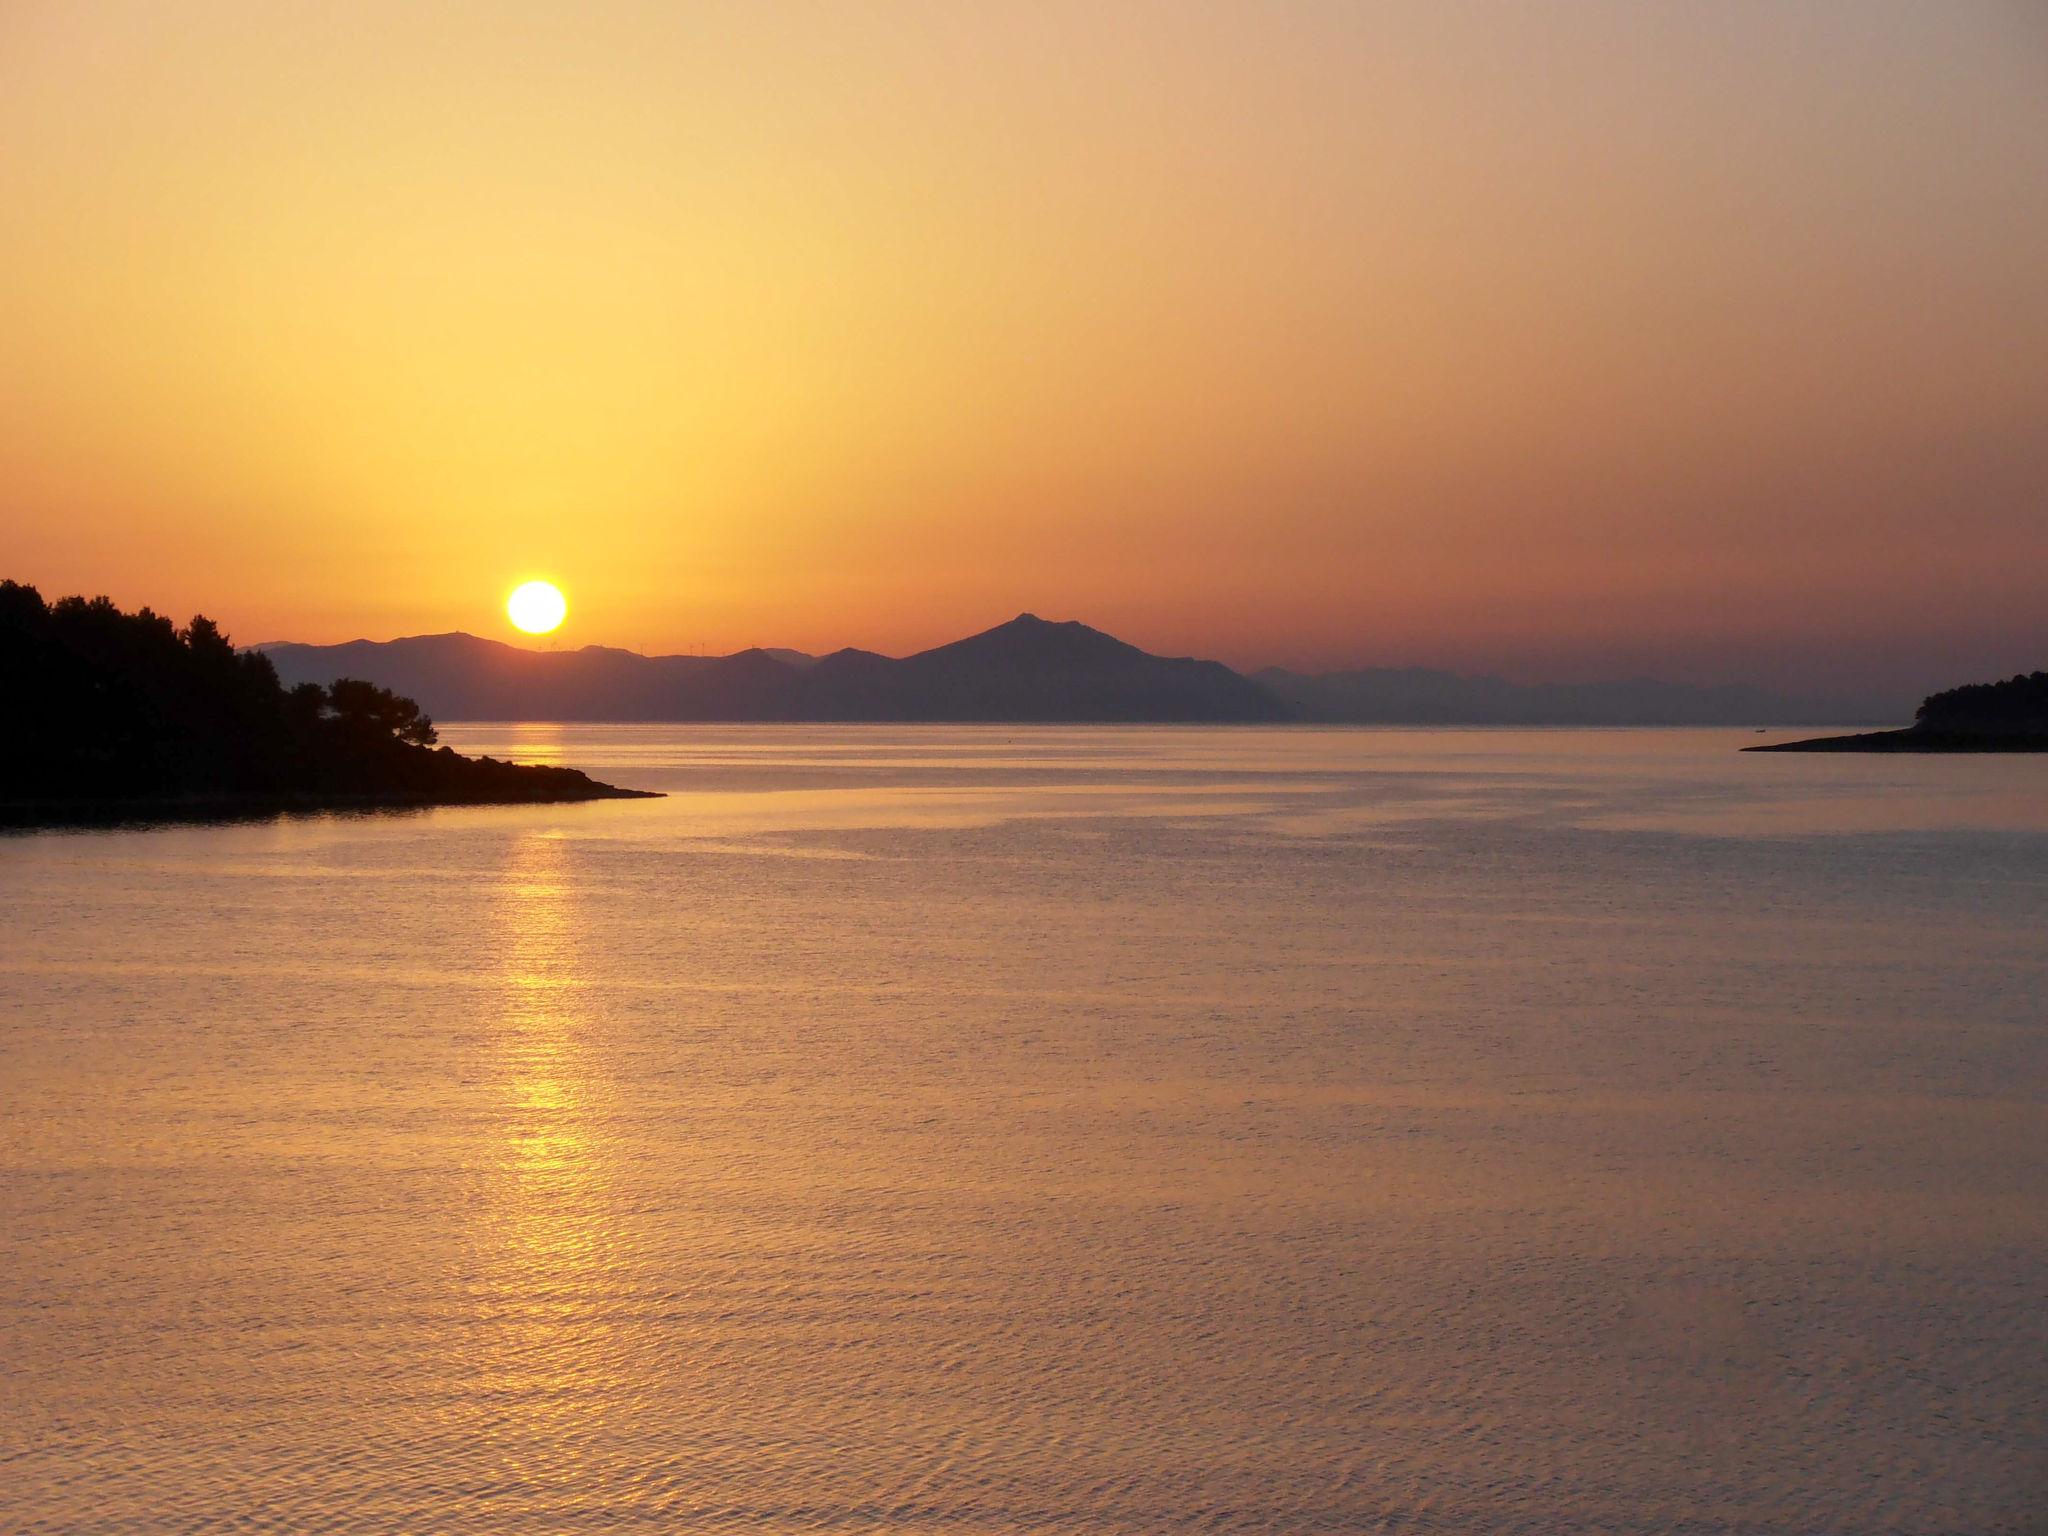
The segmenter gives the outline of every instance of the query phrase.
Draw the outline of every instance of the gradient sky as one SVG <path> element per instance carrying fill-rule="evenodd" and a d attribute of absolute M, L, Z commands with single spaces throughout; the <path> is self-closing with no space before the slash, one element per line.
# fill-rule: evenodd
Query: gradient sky
<path fill-rule="evenodd" d="M 508 638 L 502 595 L 528 575 L 557 579 L 574 605 L 563 642 L 724 651 L 751 643 L 912 650 L 1028 610 L 1091 621 L 1151 648 L 1263 665 L 1434 664 L 1535 678 L 1632 674 L 1906 691 L 2048 662 L 2048 6 L 1927 0 L 1525 3 L 851 5 L 23 3 L 0 4 L 0 575 L 218 617 L 238 639 L 335 640 L 462 628 Z"/>

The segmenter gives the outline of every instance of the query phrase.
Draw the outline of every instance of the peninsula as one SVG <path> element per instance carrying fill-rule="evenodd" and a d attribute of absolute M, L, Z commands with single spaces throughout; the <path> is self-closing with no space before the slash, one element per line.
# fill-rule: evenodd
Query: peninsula
<path fill-rule="evenodd" d="M 1966 685 L 1930 695 L 1921 703 L 1911 728 L 1759 745 L 1744 750 L 1762 752 L 1933 753 L 2048 753 L 2048 672 L 2036 671 L 1999 682 Z"/>
<path fill-rule="evenodd" d="M 198 616 L 182 629 L 146 608 L 127 614 L 105 598 L 68 597 L 48 604 L 33 586 L 0 580 L 0 709 L 10 725 L 10 743 L 0 758 L 0 824 L 31 825 L 114 819 L 233 815 L 292 809 L 558 802 L 641 797 L 646 794 L 601 783 L 574 769 L 469 758 L 437 745 L 434 724 L 414 701 L 367 681 L 346 678 L 285 688 L 265 655 L 237 650 L 214 622 Z"/>

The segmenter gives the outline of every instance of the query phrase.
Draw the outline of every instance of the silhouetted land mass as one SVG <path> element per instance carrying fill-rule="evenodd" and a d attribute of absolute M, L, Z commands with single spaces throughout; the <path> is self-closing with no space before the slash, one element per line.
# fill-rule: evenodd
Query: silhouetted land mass
<path fill-rule="evenodd" d="M 1995 683 L 1966 685 L 1929 695 L 1918 708 L 1914 725 L 1904 729 L 1763 745 L 1746 749 L 1753 751 L 1889 753 L 1907 752 L 1980 753 L 2048 752 L 2048 672 L 2038 671 Z"/>
<path fill-rule="evenodd" d="M 1306 675 L 1270 670 L 1249 678 L 1215 661 L 1155 656 L 1079 622 L 1054 623 L 1026 614 L 981 634 L 901 659 L 849 648 L 818 658 L 787 650 L 748 650 L 726 657 L 656 656 L 597 646 L 558 652 L 528 650 L 460 633 L 322 647 L 286 644 L 263 647 L 287 682 L 346 673 L 401 691 L 443 718 L 645 721 L 912 721 L 1467 724 L 1776 724 L 1883 717 L 1828 710 L 1747 688 L 1703 689 L 1648 681 L 1543 688 L 1415 670 Z"/>
<path fill-rule="evenodd" d="M 35 587 L 0 580 L 0 713 L 9 723 L 8 745 L 0 753 L 0 821 L 16 824 L 103 818 L 121 812 L 172 814 L 291 807 L 513 803 L 636 797 L 571 769 L 466 758 L 437 745 L 433 722 L 414 701 L 368 681 L 348 678 L 285 688 L 267 656 L 237 649 L 211 620 L 197 616 L 183 630 L 148 609 L 126 614 L 105 598 L 68 597 L 47 605 Z"/>
<path fill-rule="evenodd" d="M 340 668 L 416 696 L 443 718 L 697 721 L 1274 722 L 1297 718 L 1299 712 L 1261 686 L 1215 661 L 1155 656 L 1077 622 L 1051 622 L 1027 614 L 983 633 L 903 659 L 848 648 L 817 659 L 797 652 L 750 649 L 725 657 L 649 656 L 595 645 L 571 652 L 530 651 L 460 633 L 325 647 L 274 645 L 263 648 L 287 681 Z"/>

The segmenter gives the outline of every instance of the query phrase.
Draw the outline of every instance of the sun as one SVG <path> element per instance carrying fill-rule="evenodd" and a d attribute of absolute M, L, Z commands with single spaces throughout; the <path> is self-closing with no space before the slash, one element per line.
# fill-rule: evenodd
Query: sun
<path fill-rule="evenodd" d="M 566 617 L 567 602 L 559 588 L 546 581 L 536 580 L 523 583 L 511 593 L 506 604 L 506 612 L 511 623 L 520 630 L 529 634 L 545 634 L 558 628 Z"/>

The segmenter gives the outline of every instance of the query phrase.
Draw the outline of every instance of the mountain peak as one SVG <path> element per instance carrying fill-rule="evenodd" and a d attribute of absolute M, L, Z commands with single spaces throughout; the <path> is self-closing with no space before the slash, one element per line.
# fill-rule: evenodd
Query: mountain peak
<path fill-rule="evenodd" d="M 1293 713 L 1269 692 L 1217 663 L 1157 657 L 1079 621 L 1050 621 L 1028 611 L 980 634 L 900 660 L 849 649 L 821 659 L 799 652 L 751 648 L 726 657 L 650 657 L 593 645 L 570 652 L 534 652 L 466 636 L 420 637 L 386 644 L 285 648 L 273 660 L 286 682 L 356 675 L 400 691 L 442 719 L 989 720 L 1012 721 L 1246 721 L 1286 719 Z"/>
<path fill-rule="evenodd" d="M 1049 621 L 1027 611 L 996 627 L 909 658 L 914 663 L 941 664 L 968 663 L 1034 668 L 1059 668 L 1111 662 L 1127 662 L 1145 655 L 1140 649 L 1078 621 Z"/>

